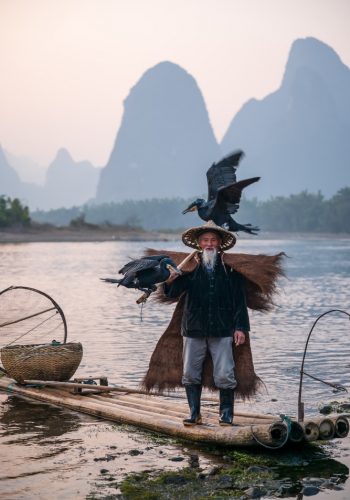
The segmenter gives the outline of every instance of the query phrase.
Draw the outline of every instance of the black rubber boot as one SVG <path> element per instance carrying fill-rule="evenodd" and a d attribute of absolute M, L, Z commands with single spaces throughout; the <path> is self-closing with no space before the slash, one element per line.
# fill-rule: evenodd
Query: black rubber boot
<path fill-rule="evenodd" d="M 201 398 L 202 386 L 197 384 L 186 384 L 185 387 L 186 393 L 191 414 L 190 413 L 190 417 L 183 420 L 183 425 L 188 426 L 198 425 L 202 424 L 202 420 L 200 412 L 200 402 Z"/>
<path fill-rule="evenodd" d="M 224 426 L 233 425 L 234 401 L 234 389 L 220 389 L 220 413 L 219 424 Z"/>

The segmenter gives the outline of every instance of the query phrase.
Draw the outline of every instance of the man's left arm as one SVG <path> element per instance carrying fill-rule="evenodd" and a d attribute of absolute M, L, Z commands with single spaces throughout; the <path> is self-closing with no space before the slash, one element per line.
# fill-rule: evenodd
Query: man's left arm
<path fill-rule="evenodd" d="M 238 275 L 238 282 L 236 288 L 236 295 L 235 299 L 236 307 L 235 321 L 234 334 L 234 341 L 236 345 L 244 344 L 245 342 L 246 333 L 250 331 L 250 325 L 248 312 L 246 300 L 246 294 L 244 278 L 240 275 Z"/>

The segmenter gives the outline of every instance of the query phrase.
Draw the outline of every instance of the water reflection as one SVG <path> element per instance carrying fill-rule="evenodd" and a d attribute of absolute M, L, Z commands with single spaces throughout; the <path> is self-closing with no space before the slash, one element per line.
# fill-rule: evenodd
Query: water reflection
<path fill-rule="evenodd" d="M 77 430 L 80 424 L 80 418 L 74 413 L 63 409 L 40 403 L 30 402 L 22 398 L 14 396 L 6 399 L 2 404 L 0 416 L 0 437 L 5 438 L 11 436 L 15 437 L 14 441 L 4 440 L 5 444 L 15 443 L 18 445 L 31 445 L 37 443 L 41 445 L 57 443 L 60 441 L 53 438 L 56 438 Z"/>
<path fill-rule="evenodd" d="M 67 453 L 81 445 L 82 441 L 81 437 L 77 435 L 81 421 L 78 415 L 63 409 L 26 400 L 18 397 L 1 394 L 0 419 L 0 490 L 4 498 L 28 498 L 28 493 L 35 495 L 35 490 L 40 498 L 44 490 L 50 487 L 49 477 L 54 476 L 57 480 L 60 468 L 56 465 L 61 459 L 65 470 L 69 465 L 69 458 L 67 464 Z"/>

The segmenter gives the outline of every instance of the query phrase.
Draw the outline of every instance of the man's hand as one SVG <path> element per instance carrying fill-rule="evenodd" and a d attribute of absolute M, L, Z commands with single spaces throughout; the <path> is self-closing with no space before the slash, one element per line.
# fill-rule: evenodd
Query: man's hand
<path fill-rule="evenodd" d="M 170 274 L 169 278 L 166 281 L 167 284 L 169 284 L 173 282 L 178 276 L 179 278 L 179 274 L 176 271 L 171 268 L 169 270 Z"/>
<path fill-rule="evenodd" d="M 234 333 L 234 342 L 236 346 L 240 345 L 245 343 L 245 334 L 243 331 L 237 330 Z"/>

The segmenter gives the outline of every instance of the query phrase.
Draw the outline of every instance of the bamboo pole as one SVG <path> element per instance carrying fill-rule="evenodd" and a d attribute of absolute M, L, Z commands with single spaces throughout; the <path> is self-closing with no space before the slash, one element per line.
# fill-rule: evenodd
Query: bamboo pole
<path fill-rule="evenodd" d="M 337 437 L 344 438 L 349 434 L 349 423 L 348 419 L 345 415 L 341 415 L 336 419 L 335 424 L 335 432 Z"/>
<path fill-rule="evenodd" d="M 162 408 L 160 404 L 149 401 L 144 397 L 140 403 L 140 398 L 132 397 L 122 394 L 117 394 L 112 397 L 108 394 L 96 395 L 87 394 L 82 397 L 88 401 L 92 398 L 98 401 L 105 406 L 108 406 L 116 409 L 122 407 L 123 410 L 128 409 L 131 411 L 138 410 L 146 411 L 152 414 L 156 418 L 160 415 L 172 418 L 178 418 L 182 420 L 188 416 L 188 407 L 183 405 L 182 404 L 179 412 L 179 403 L 173 403 L 173 406 L 169 405 L 163 408 Z M 270 420 L 265 420 L 242 417 L 235 417 L 235 424 L 240 425 L 245 425 L 274 423 L 279 419 L 273 418 Z M 212 413 L 207 408 L 203 408 L 202 415 L 205 422 L 214 425 L 218 425 L 218 413 Z M 66 388 L 54 387 L 54 394 L 64 399 L 73 393 L 67 393 Z M 73 397 L 77 397 L 76 392 Z M 143 406 L 145 402 L 147 406 Z"/>
<path fill-rule="evenodd" d="M 176 267 L 181 270 L 192 258 L 197 252 L 197 250 L 194 250 Z M 136 301 L 136 303 L 139 304 L 146 302 L 150 294 L 147 294 L 145 291 Z M 155 286 L 158 288 L 158 285 Z"/>
<path fill-rule="evenodd" d="M 176 408 L 177 405 L 169 406 L 171 405 L 164 406 L 157 404 L 156 406 L 154 403 L 146 404 L 140 400 L 132 401 L 128 398 L 127 400 L 122 396 L 118 398 L 106 398 L 105 396 L 93 395 L 89 395 L 88 397 L 110 406 L 122 406 L 131 409 L 142 410 L 152 412 L 157 415 L 164 415 L 170 417 L 175 417 L 183 419 L 188 417 L 188 408 Z M 244 425 L 257 424 L 264 423 L 264 424 L 276 422 L 277 418 L 273 419 L 265 420 L 244 417 L 240 417 L 235 415 L 234 420 L 235 424 Z M 217 425 L 218 423 L 219 416 L 218 412 L 211 412 L 206 408 L 202 408 L 201 414 L 203 419 Z"/>
<path fill-rule="evenodd" d="M 86 384 L 71 382 L 49 381 L 37 380 L 27 379 L 23 381 L 23 384 L 32 385 L 37 385 L 55 387 L 63 387 L 69 389 L 73 388 L 91 391 L 108 392 L 114 392 L 112 391 L 120 392 L 142 394 L 147 394 L 147 391 L 141 391 L 136 389 L 128 388 L 120 386 L 110 386 Z"/>
<path fill-rule="evenodd" d="M 39 380 L 27 379 L 23 381 L 23 384 L 36 385 L 45 385 L 55 387 L 79 388 L 85 391 L 110 392 L 118 392 L 134 394 L 139 394 L 150 397 L 167 397 L 177 399 L 185 400 L 185 397 L 179 394 L 174 394 L 154 393 L 146 391 L 146 390 L 130 388 L 122 386 L 110 386 L 87 384 L 78 384 L 74 382 L 67 382 L 49 381 Z M 217 403 L 218 399 L 213 397 L 207 396 L 203 396 L 201 401 L 208 401 Z"/>
<path fill-rule="evenodd" d="M 326 417 L 319 417 L 313 420 L 316 422 L 319 427 L 320 435 L 320 440 L 328 440 L 333 438 L 334 436 L 342 438 L 347 436 L 349 432 L 349 423 L 347 415 L 330 415 Z"/>
<path fill-rule="evenodd" d="M 244 417 L 253 417 L 259 419 L 265 419 L 269 420 L 272 419 L 276 420 L 276 418 L 280 418 L 279 416 L 277 417 L 273 415 L 269 414 L 252 413 L 246 412 L 235 412 L 235 414 Z"/>
<path fill-rule="evenodd" d="M 118 407 L 127 408 L 131 410 L 136 410 L 147 411 L 156 415 L 166 415 L 170 417 L 184 418 L 185 413 L 179 412 L 173 409 L 160 411 L 160 409 L 155 407 L 132 403 L 118 399 L 117 401 L 113 400 L 109 401 L 102 397 L 97 395 L 92 395 L 87 399 L 92 399 L 97 401 L 104 405 L 107 405 L 113 407 Z"/>
<path fill-rule="evenodd" d="M 264 420 L 273 421 L 280 420 L 279 416 L 265 414 L 244 412 L 242 411 L 235 411 L 235 416 L 238 416 L 246 418 L 251 418 Z M 169 401 L 169 405 L 167 400 L 161 399 L 160 401 L 154 402 L 152 400 L 152 405 L 157 405 L 165 408 L 170 407 L 173 405 L 180 406 L 186 410 L 188 410 L 188 404 L 184 402 L 184 403 Z M 122 396 L 117 395 L 113 395 L 113 397 L 124 397 L 122 398 L 128 397 L 129 401 L 131 399 L 139 401 L 140 399 L 132 395 Z M 207 408 L 205 405 L 205 401 L 202 401 L 202 408 Z M 147 401 L 147 396 L 141 399 Z M 215 407 L 218 408 L 218 405 Z M 156 396 L 160 397 L 159 395 Z M 217 403 L 219 402 L 215 401 Z"/>
<path fill-rule="evenodd" d="M 330 418 L 324 418 L 319 421 L 319 425 L 320 439 L 323 440 L 328 440 L 333 438 L 335 434 L 335 421 Z"/>
<path fill-rule="evenodd" d="M 137 404 L 150 405 L 154 408 L 158 408 L 160 410 L 166 410 L 174 411 L 174 408 L 177 408 L 177 411 L 183 412 L 183 414 L 188 414 L 188 405 L 186 404 L 170 401 L 168 402 L 163 400 L 159 401 L 150 400 L 147 398 L 137 398 L 132 395 L 113 395 L 113 398 L 110 400 L 122 400 Z M 271 423 L 281 419 L 279 416 L 267 415 L 263 415 L 251 413 L 239 412 L 235 412 L 235 420 L 237 416 L 242 421 L 258 421 L 267 423 Z M 202 414 L 206 414 L 204 412 L 210 413 L 213 415 L 218 416 L 218 411 L 210 412 L 211 407 L 208 407 L 202 404 Z M 105 401 L 106 397 L 104 396 L 98 396 Z M 218 406 L 215 408 L 218 409 Z"/>
<path fill-rule="evenodd" d="M 319 439 L 319 428 L 316 422 L 312 421 L 306 421 L 300 424 L 303 426 L 304 430 L 305 439 L 310 442 L 315 441 Z"/>
<path fill-rule="evenodd" d="M 301 424 L 296 421 L 292 421 L 289 436 L 289 441 L 293 442 L 294 443 L 299 443 L 303 441 L 305 436 L 304 429 Z"/>
<path fill-rule="evenodd" d="M 309 441 L 318 440 L 327 440 L 331 439 L 335 436 L 341 438 L 343 438 L 347 436 L 349 432 L 349 423 L 348 418 L 344 415 L 330 415 L 326 417 L 316 417 L 311 420 L 306 420 L 303 425 L 305 432 L 305 438 Z M 317 432 L 315 429 L 316 426 Z"/>

